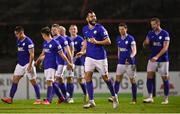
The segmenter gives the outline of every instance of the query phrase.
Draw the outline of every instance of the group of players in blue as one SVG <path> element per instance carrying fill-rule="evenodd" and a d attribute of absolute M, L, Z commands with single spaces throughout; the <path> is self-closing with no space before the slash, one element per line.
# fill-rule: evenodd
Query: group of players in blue
<path fill-rule="evenodd" d="M 118 28 L 120 34 L 118 35 L 116 40 L 118 49 L 118 61 L 115 80 L 114 82 L 109 78 L 108 73 L 108 66 L 107 55 L 104 46 L 112 44 L 107 31 L 101 24 L 97 23 L 97 19 L 95 14 L 93 11 L 89 11 L 86 17 L 87 25 L 83 27 L 83 37 L 78 35 L 78 30 L 76 25 L 71 25 L 69 28 L 70 36 L 66 36 L 66 29 L 62 26 L 57 25 L 59 24 L 54 24 L 50 27 L 45 27 L 41 29 L 41 34 L 44 40 L 42 53 L 34 63 L 34 45 L 31 39 L 25 35 L 23 27 L 19 26 L 16 27 L 14 33 L 17 38 L 18 58 L 18 62 L 15 69 L 13 77 L 12 86 L 10 90 L 9 98 L 3 98 L 1 99 L 3 102 L 11 104 L 17 88 L 19 80 L 26 74 L 28 77 L 34 88 L 37 100 L 33 104 L 50 104 L 55 93 L 58 97 L 58 103 L 66 102 L 70 103 L 74 103 L 73 96 L 74 88 L 73 81 L 73 77 L 76 76 L 80 85 L 83 91 L 84 97 L 84 101 L 87 103 L 82 107 L 87 108 L 91 108 L 96 106 L 94 99 L 94 94 L 92 77 L 95 69 L 99 72 L 106 84 L 112 96 L 107 99 L 113 104 L 113 108 L 117 108 L 119 106 L 118 95 L 120 84 L 125 73 L 129 76 L 130 81 L 132 85 L 132 99 L 131 104 L 136 104 L 137 100 L 137 87 L 135 77 L 136 79 L 136 67 L 135 58 L 137 51 L 136 46 L 136 42 L 133 36 L 127 33 L 128 29 L 127 25 L 124 23 L 120 23 Z M 168 104 L 169 86 L 169 69 L 168 50 L 170 39 L 168 32 L 164 30 L 160 27 L 160 20 L 157 18 L 152 18 L 150 22 L 152 29 L 148 33 L 143 43 L 143 47 L 150 49 L 152 53 L 150 55 L 147 67 L 147 89 L 149 94 L 148 98 L 143 100 L 144 103 L 150 103 L 154 102 L 152 92 L 153 94 L 153 80 L 156 70 L 158 70 L 161 76 L 164 83 L 164 99 L 162 104 Z M 43 63 L 44 73 L 47 83 L 47 97 L 42 102 L 40 96 L 40 90 L 36 80 L 37 75 L 35 65 L 40 67 Z M 64 78 L 68 79 L 66 85 L 65 83 Z"/>

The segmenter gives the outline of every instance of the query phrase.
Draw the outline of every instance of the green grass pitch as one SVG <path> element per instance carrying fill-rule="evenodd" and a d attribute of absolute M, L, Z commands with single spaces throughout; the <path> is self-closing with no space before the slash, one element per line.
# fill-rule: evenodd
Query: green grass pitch
<path fill-rule="evenodd" d="M 143 98 L 142 95 L 138 95 L 138 100 L 137 104 L 133 105 L 130 104 L 131 99 L 131 95 L 129 94 L 121 94 L 119 97 L 119 101 L 120 103 L 119 108 L 115 109 L 112 108 L 112 103 L 108 103 L 107 98 L 111 95 L 107 94 L 95 94 L 95 97 L 96 107 L 89 109 L 83 109 L 83 96 L 80 94 L 76 94 L 75 93 L 74 98 L 75 103 L 73 104 L 61 103 L 63 104 L 56 104 L 57 99 L 54 99 L 52 104 L 47 106 L 48 105 L 33 105 L 34 100 L 16 100 L 12 103 L 14 104 L 6 104 L 2 102 L 0 102 L 0 113 L 19 113 L 44 113 L 42 114 L 49 113 L 107 113 L 105 114 L 112 113 L 159 113 L 179 113 L 180 111 L 180 97 L 176 96 L 170 96 L 169 99 L 169 104 L 167 105 L 161 105 L 162 97 L 156 97 L 154 100 L 156 101 L 152 104 L 143 104 L 142 102 Z"/>

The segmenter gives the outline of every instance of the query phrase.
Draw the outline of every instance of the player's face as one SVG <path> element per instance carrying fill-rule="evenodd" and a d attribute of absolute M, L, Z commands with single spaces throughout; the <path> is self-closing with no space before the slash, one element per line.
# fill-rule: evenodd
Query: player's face
<path fill-rule="evenodd" d="M 95 13 L 88 13 L 87 20 L 88 23 L 94 26 L 96 24 L 97 20 Z"/>
<path fill-rule="evenodd" d="M 123 26 L 119 26 L 119 32 L 122 36 L 126 35 L 127 31 L 127 30 L 128 29 Z"/>
<path fill-rule="evenodd" d="M 66 34 L 66 30 L 63 28 L 59 28 L 59 32 L 61 36 L 62 34 L 64 36 Z"/>
<path fill-rule="evenodd" d="M 74 36 L 75 35 L 77 35 L 78 31 L 77 27 L 75 26 L 70 26 L 69 30 L 70 34 Z"/>
<path fill-rule="evenodd" d="M 52 27 L 51 29 L 51 33 L 54 37 L 55 36 L 59 34 L 58 28 L 54 27 Z"/>
<path fill-rule="evenodd" d="M 14 33 L 17 38 L 20 39 L 23 37 L 23 33 L 21 32 L 19 32 L 15 31 Z"/>
<path fill-rule="evenodd" d="M 160 24 L 159 23 L 155 21 L 151 21 L 151 28 L 155 31 L 157 31 L 159 28 Z"/>
<path fill-rule="evenodd" d="M 41 34 L 44 40 L 46 40 L 47 35 L 42 33 Z"/>

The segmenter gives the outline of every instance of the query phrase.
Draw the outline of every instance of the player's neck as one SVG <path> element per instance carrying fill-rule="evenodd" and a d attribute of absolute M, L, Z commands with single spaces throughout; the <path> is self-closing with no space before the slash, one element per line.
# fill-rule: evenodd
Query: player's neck
<path fill-rule="evenodd" d="M 93 29 L 94 28 L 96 24 L 95 25 L 91 25 L 89 22 L 88 27 L 89 25 L 89 29 Z"/>
<path fill-rule="evenodd" d="M 22 35 L 22 37 L 18 40 L 23 41 L 26 37 L 26 35 Z"/>
<path fill-rule="evenodd" d="M 157 34 L 159 34 L 160 33 L 162 29 L 160 27 L 154 32 Z"/>
<path fill-rule="evenodd" d="M 122 34 L 121 37 L 123 39 L 125 39 L 127 36 L 127 32 L 126 34 Z"/>
<path fill-rule="evenodd" d="M 71 38 L 76 38 L 77 36 L 77 34 L 73 35 L 71 35 Z"/>
<path fill-rule="evenodd" d="M 50 42 L 52 39 L 51 35 L 50 37 L 47 37 L 46 40 L 48 42 Z"/>

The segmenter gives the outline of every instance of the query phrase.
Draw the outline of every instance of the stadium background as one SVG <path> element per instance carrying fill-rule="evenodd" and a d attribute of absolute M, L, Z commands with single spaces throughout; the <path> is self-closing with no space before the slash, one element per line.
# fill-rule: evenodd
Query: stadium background
<path fill-rule="evenodd" d="M 133 35 L 136 39 L 138 51 L 136 58 L 137 60 L 137 71 L 145 71 L 146 69 L 148 51 L 142 48 L 142 43 L 150 27 L 149 23 L 149 19 L 153 17 L 159 17 L 162 22 L 162 27 L 170 33 L 171 41 L 169 50 L 170 60 L 170 71 L 179 71 L 180 67 L 180 48 L 179 50 L 180 40 L 179 38 L 180 34 L 180 1 L 178 0 L 118 0 L 73 0 L 75 1 L 69 0 L 29 0 L 13 0 L 15 1 L 0 0 L 0 73 L 12 73 L 14 69 L 17 60 L 16 55 L 16 38 L 14 37 L 13 30 L 16 25 L 23 25 L 25 29 L 26 34 L 32 38 L 35 44 L 35 56 L 37 57 L 40 53 L 42 49 L 42 43 L 43 41 L 40 35 L 40 31 L 41 27 L 48 25 L 49 26 L 54 23 L 57 23 L 64 26 L 68 29 L 70 24 L 77 24 L 79 31 L 80 36 L 82 27 L 86 24 L 85 19 L 85 12 L 89 9 L 94 10 L 97 16 L 99 22 L 103 24 L 107 28 L 113 45 L 105 47 L 107 48 L 109 63 L 109 71 L 116 71 L 117 55 L 117 49 L 115 41 L 118 34 L 118 30 L 117 27 L 120 22 L 127 22 L 129 29 L 129 33 Z"/>

